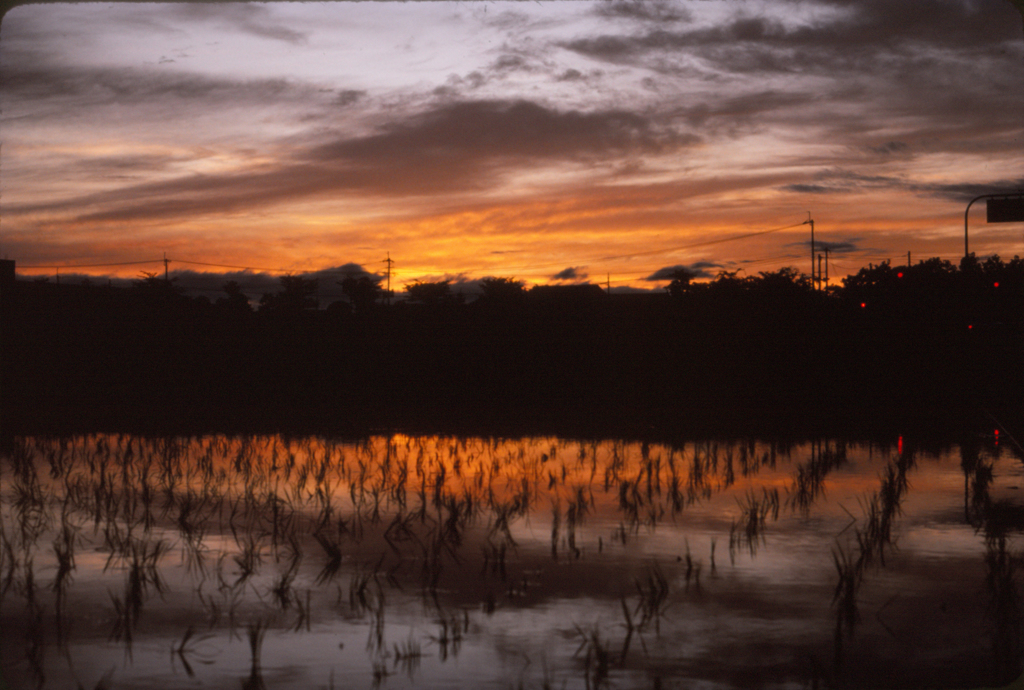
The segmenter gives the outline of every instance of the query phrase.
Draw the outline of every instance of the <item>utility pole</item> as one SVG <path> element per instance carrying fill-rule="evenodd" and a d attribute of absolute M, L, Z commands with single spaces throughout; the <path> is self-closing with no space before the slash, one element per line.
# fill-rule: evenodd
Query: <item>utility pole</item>
<path fill-rule="evenodd" d="M 606 289 L 606 293 L 610 295 L 610 273 L 608 273 L 607 276 Z"/>
<path fill-rule="evenodd" d="M 166 256 L 166 252 L 164 252 L 163 262 L 165 266 L 165 282 L 169 282 L 169 274 L 168 267 L 169 261 Z"/>
<path fill-rule="evenodd" d="M 816 253 L 815 249 L 814 228 L 814 221 L 811 217 L 811 214 L 808 210 L 808 219 L 801 224 L 805 225 L 809 224 L 811 229 L 811 275 L 812 289 L 815 285 L 815 259 Z"/>
<path fill-rule="evenodd" d="M 824 280 L 825 284 L 825 289 L 827 290 L 829 282 L 829 257 L 830 249 L 826 245 L 825 250 L 825 276 Z"/>
<path fill-rule="evenodd" d="M 387 264 L 386 274 L 387 278 L 387 289 L 385 299 L 386 299 L 386 303 L 390 305 L 391 301 L 391 276 L 393 260 L 390 259 L 390 254 L 388 251 L 387 257 L 383 262 Z"/>
<path fill-rule="evenodd" d="M 818 289 L 821 290 L 822 288 L 821 284 L 822 266 L 822 254 L 817 255 L 818 264 L 817 268 L 818 272 Z"/>

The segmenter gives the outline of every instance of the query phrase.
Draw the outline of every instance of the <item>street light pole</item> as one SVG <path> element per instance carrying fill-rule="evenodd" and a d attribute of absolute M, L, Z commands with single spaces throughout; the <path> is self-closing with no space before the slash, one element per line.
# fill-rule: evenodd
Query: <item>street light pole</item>
<path fill-rule="evenodd" d="M 971 205 L 977 201 L 984 199 L 1001 199 L 1005 198 L 1009 200 L 1020 199 L 1024 198 L 1019 191 L 1017 194 L 1009 193 L 997 193 L 980 195 L 974 198 L 969 202 L 965 211 L 964 222 L 964 259 L 969 255 L 968 246 L 968 216 Z M 1008 215 L 1004 215 L 1000 219 L 995 219 L 990 216 L 989 222 L 1014 222 L 1022 220 L 1019 209 L 1016 209 Z M 992 213 L 990 205 L 990 214 Z"/>
<path fill-rule="evenodd" d="M 815 249 L 814 228 L 814 221 L 811 217 L 810 212 L 808 212 L 808 219 L 801 224 L 809 224 L 811 229 L 811 273 L 812 289 L 815 289 L 815 259 L 816 253 Z"/>
<path fill-rule="evenodd" d="M 965 260 L 969 256 L 968 239 L 968 226 L 969 210 L 974 203 L 990 195 L 981 195 L 972 199 L 968 204 L 965 210 L 964 221 L 964 256 Z"/>

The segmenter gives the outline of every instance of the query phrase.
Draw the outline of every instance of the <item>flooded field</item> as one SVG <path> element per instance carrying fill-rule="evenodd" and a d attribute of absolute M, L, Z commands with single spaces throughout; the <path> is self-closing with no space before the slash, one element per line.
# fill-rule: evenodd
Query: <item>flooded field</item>
<path fill-rule="evenodd" d="M 854 444 L 832 439 L 798 443 L 715 440 L 666 445 L 618 441 L 381 436 L 358 441 L 268 436 L 170 438 L 94 435 L 60 439 L 16 438 L 1 451 L 0 601 L 3 679 L 12 688 L 538 688 L 995 687 L 1015 681 L 1022 669 L 1022 557 L 1024 553 L 1024 463 L 1017 443 L 990 430 L 962 445 L 925 448 L 912 439 L 894 438 L 887 444 Z"/>

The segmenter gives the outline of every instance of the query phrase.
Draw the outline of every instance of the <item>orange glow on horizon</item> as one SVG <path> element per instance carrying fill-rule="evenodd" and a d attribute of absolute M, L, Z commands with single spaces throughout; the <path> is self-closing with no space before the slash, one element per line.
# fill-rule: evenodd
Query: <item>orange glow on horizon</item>
<path fill-rule="evenodd" d="M 1018 152 L 1005 143 L 1019 140 L 1020 37 L 1010 32 L 1013 7 L 973 13 L 954 4 L 922 17 L 922 39 L 894 50 L 888 28 L 899 13 L 883 3 L 836 13 L 827 5 L 749 7 L 750 20 L 781 28 L 777 37 L 732 38 L 735 7 L 719 1 L 684 4 L 688 21 L 665 28 L 654 13 L 597 10 L 591 3 L 515 4 L 516 26 L 470 10 L 452 18 L 448 4 L 266 4 L 255 10 L 275 30 L 255 30 L 239 16 L 203 22 L 171 5 L 24 5 L 5 15 L 3 24 L 4 112 L 2 252 L 28 277 L 67 273 L 137 279 L 141 270 L 161 270 L 165 252 L 173 270 L 313 273 L 356 264 L 377 275 L 390 252 L 399 281 L 515 277 L 530 285 L 549 283 L 571 267 L 580 281 L 656 291 L 665 284 L 647 277 L 683 265 L 710 279 L 721 270 L 749 275 L 790 267 L 808 273 L 810 233 L 801 228 L 749 236 L 815 218 L 816 242 L 831 248 L 828 275 L 838 281 L 866 266 L 913 255 L 957 260 L 961 250 L 964 188 L 1020 186 Z M 1021 254 L 1019 229 L 985 227 L 978 215 L 971 245 L 979 256 Z M 821 45 L 817 69 L 802 64 L 804 27 L 818 25 L 837 41 Z M 646 31 L 697 32 L 708 42 L 683 40 L 675 51 L 638 38 Z M 765 57 L 756 65 L 738 57 L 755 44 Z M 847 59 L 852 44 L 866 60 Z M 967 21 L 972 31 L 949 31 Z"/>

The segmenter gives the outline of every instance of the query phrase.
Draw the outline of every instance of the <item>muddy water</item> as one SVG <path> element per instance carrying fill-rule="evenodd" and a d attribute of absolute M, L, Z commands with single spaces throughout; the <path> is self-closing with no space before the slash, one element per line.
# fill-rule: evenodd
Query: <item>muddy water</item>
<path fill-rule="evenodd" d="M 0 568 L 3 678 L 11 688 L 331 688 L 973 687 L 1006 685 L 1021 674 L 1021 558 L 1024 553 L 1024 464 L 1014 444 L 981 434 L 966 445 L 917 450 L 912 439 L 867 445 L 825 439 L 792 445 L 765 441 L 699 441 L 672 446 L 618 441 L 381 436 L 354 442 L 317 438 L 250 437 L 148 438 L 125 436 L 15 439 L 2 458 L 2 562 Z"/>

